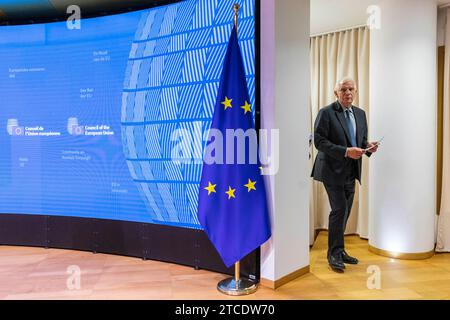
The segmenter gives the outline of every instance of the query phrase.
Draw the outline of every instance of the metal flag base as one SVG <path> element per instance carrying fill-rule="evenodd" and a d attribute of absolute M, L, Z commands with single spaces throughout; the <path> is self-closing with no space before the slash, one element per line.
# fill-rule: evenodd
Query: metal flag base
<path fill-rule="evenodd" d="M 218 283 L 217 289 L 221 292 L 228 295 L 235 296 L 239 296 L 248 295 L 256 292 L 258 284 L 250 280 L 246 279 L 242 279 L 237 280 L 237 282 L 235 278 L 228 278 Z"/>

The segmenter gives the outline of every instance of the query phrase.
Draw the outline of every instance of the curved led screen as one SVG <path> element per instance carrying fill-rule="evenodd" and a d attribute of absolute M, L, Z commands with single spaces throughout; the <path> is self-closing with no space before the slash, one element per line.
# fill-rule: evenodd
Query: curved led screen
<path fill-rule="evenodd" d="M 0 27 L 0 212 L 11 214 L 31 214 L 80 217 L 132 221 L 195 228 L 200 228 L 197 218 L 198 193 L 202 167 L 201 160 L 204 145 L 202 139 L 210 125 L 224 56 L 233 21 L 233 3 L 241 3 L 239 37 L 244 59 L 250 95 L 253 104 L 255 96 L 254 0 L 188 0 L 178 3 L 153 9 L 105 17 L 81 20 L 79 25 L 62 22 L 35 25 Z M 176 132 L 190 133 L 190 161 L 174 159 L 174 151 L 181 142 Z"/>

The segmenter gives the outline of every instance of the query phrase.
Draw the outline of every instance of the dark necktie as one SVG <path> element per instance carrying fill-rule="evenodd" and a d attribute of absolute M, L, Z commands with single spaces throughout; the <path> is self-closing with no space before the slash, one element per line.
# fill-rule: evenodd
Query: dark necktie
<path fill-rule="evenodd" d="M 355 133 L 355 129 L 352 122 L 350 118 L 350 112 L 347 108 L 345 111 L 347 126 L 349 131 L 350 137 L 350 141 L 352 145 L 352 147 L 357 147 L 357 145 Z"/>

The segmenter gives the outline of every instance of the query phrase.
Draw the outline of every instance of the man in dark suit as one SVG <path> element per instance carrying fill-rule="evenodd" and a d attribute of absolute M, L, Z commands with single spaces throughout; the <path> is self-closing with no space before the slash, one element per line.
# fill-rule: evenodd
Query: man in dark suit
<path fill-rule="evenodd" d="M 362 155 L 370 156 L 378 150 L 378 143 L 369 143 L 367 139 L 368 132 L 366 115 L 363 110 L 352 105 L 357 92 L 355 81 L 349 78 L 344 78 L 335 86 L 335 94 L 337 101 L 332 104 L 321 109 L 316 119 L 314 129 L 314 143 L 319 152 L 315 161 L 312 176 L 315 180 L 323 182 L 328 196 L 331 208 L 329 219 L 328 252 L 328 261 L 331 268 L 337 272 L 343 272 L 346 264 L 357 264 L 358 260 L 347 253 L 344 246 L 344 234 L 352 206 L 355 190 L 355 180 L 361 181 Z"/>

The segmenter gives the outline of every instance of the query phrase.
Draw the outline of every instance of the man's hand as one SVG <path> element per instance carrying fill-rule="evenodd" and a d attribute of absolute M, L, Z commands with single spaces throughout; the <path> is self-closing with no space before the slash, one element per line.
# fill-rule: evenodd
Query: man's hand
<path fill-rule="evenodd" d="M 348 147 L 346 156 L 349 158 L 353 159 L 358 160 L 365 154 L 365 151 L 364 150 L 359 148 L 353 147 L 354 148 L 349 148 Z"/>
<path fill-rule="evenodd" d="M 371 149 L 369 150 L 367 151 L 371 153 L 376 153 L 378 151 L 379 143 L 377 142 L 370 142 L 369 144 L 368 142 L 367 149 Z"/>

